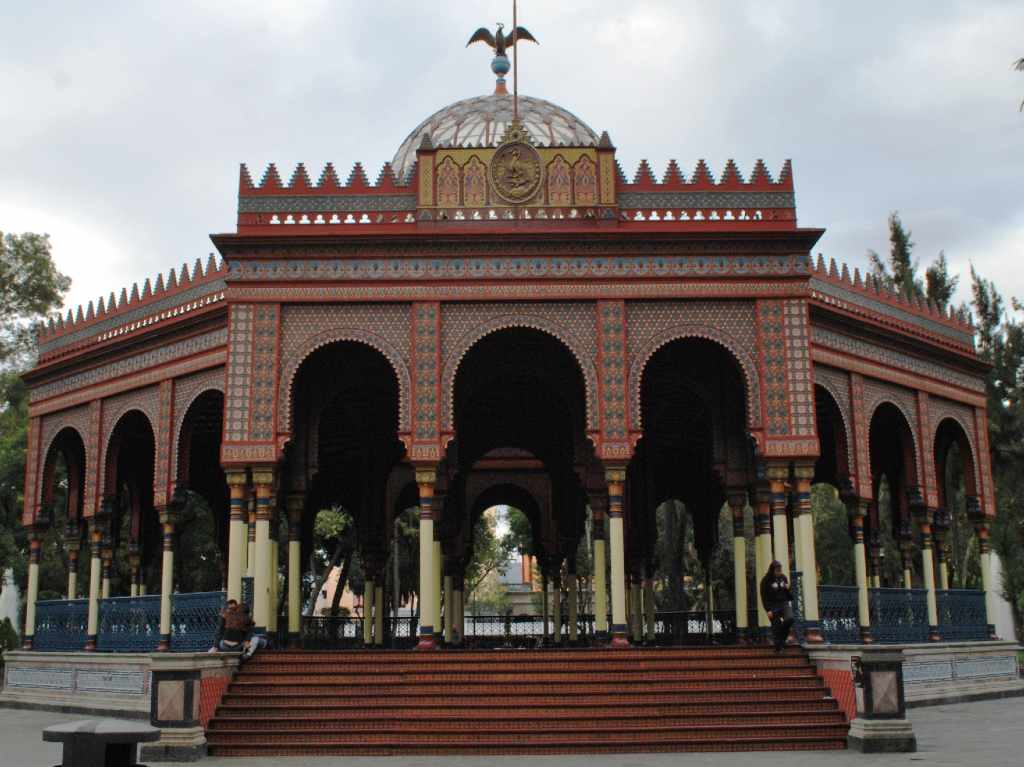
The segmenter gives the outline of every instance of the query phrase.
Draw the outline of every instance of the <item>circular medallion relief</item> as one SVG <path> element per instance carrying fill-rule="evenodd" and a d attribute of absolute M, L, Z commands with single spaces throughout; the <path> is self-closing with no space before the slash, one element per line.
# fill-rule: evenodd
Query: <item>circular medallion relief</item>
<path fill-rule="evenodd" d="M 489 168 L 492 187 L 499 197 L 506 202 L 517 204 L 530 200 L 536 193 L 540 186 L 542 178 L 542 165 L 540 156 L 536 149 L 524 142 L 519 141 L 501 145 L 491 160 Z"/>

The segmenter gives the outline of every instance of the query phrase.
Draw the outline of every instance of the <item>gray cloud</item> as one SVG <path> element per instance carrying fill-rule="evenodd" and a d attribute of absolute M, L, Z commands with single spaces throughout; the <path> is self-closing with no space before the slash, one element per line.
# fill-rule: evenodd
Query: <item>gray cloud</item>
<path fill-rule="evenodd" d="M 247 161 L 255 176 L 272 160 L 286 177 L 300 160 L 315 174 L 330 160 L 344 173 L 358 159 L 373 176 L 419 120 L 449 102 L 491 90 L 488 52 L 463 46 L 473 28 L 510 17 L 509 2 L 347 2 L 194 1 L 175 3 L 31 3 L 0 10 L 6 43 L 1 51 L 0 230 L 44 229 L 53 233 L 57 263 L 75 279 L 70 301 L 77 304 L 210 252 L 209 233 L 234 229 L 237 163 Z M 923 262 L 945 249 L 955 270 L 972 261 L 1007 293 L 1024 294 L 1024 207 L 1020 192 L 1024 119 L 1018 112 L 1024 80 L 1009 64 L 1023 54 L 1024 6 L 1019 2 L 690 2 L 520 2 L 520 19 L 542 42 L 521 53 L 521 90 L 562 104 L 614 139 L 627 174 L 645 157 L 660 172 L 671 157 L 687 169 L 705 157 L 716 171 L 732 156 L 747 173 L 759 156 L 775 171 L 788 156 L 794 161 L 800 224 L 827 228 L 819 249 L 828 256 L 862 266 L 866 249 L 886 250 L 886 215 L 897 208 L 913 232 Z"/>

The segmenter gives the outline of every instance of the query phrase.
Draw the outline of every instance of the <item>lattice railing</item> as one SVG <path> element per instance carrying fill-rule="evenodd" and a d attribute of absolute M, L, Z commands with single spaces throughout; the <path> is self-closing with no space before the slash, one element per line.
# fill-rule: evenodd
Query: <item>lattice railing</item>
<path fill-rule="evenodd" d="M 220 620 L 220 613 L 225 603 L 225 593 L 220 591 L 212 592 L 184 593 L 172 595 L 172 611 L 170 647 L 171 651 L 196 652 L 206 651 L 213 646 Z"/>
<path fill-rule="evenodd" d="M 99 625 L 97 637 L 97 649 L 103 651 L 128 652 L 148 652 L 155 651 L 159 642 L 160 614 L 160 594 L 137 597 L 116 597 L 99 600 Z"/>
<path fill-rule="evenodd" d="M 869 602 L 872 615 L 872 630 L 875 640 L 880 643 L 925 643 L 928 639 L 927 594 L 926 589 L 910 589 L 874 588 L 869 590 Z"/>
<path fill-rule="evenodd" d="M 250 576 L 242 578 L 241 602 L 247 607 L 250 615 L 253 615 L 254 601 L 254 578 Z"/>
<path fill-rule="evenodd" d="M 989 634 L 985 598 L 985 591 L 958 589 L 957 590 L 936 591 L 940 635 L 944 641 L 984 641 L 990 639 Z"/>
<path fill-rule="evenodd" d="M 354 648 L 362 646 L 363 635 L 362 618 L 347 616 L 303 616 L 301 620 L 301 640 L 303 649 L 321 649 Z"/>
<path fill-rule="evenodd" d="M 42 651 L 76 651 L 84 649 L 86 638 L 88 611 L 88 600 L 83 599 L 75 600 L 56 600 L 36 601 L 36 625 L 32 648 Z"/>
<path fill-rule="evenodd" d="M 861 642 L 860 628 L 858 616 L 858 588 L 853 586 L 820 585 L 819 590 L 820 629 L 827 642 L 848 644 Z"/>

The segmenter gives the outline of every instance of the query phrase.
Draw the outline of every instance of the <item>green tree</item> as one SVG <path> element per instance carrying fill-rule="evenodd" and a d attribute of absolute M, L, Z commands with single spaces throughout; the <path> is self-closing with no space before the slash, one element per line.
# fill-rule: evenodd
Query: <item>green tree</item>
<path fill-rule="evenodd" d="M 466 567 L 464 578 L 464 596 L 466 603 L 470 604 L 477 599 L 475 592 L 486 580 L 491 573 L 495 573 L 508 563 L 517 546 L 517 540 L 507 532 L 501 536 L 497 535 L 498 513 L 496 507 L 485 511 L 477 522 L 473 529 L 472 556 Z"/>
<path fill-rule="evenodd" d="M 927 268 L 925 278 L 925 294 L 927 298 L 941 308 L 944 309 L 948 306 L 959 283 L 959 277 L 949 275 L 948 264 L 944 251 L 940 251 L 939 255 L 935 262 Z"/>
<path fill-rule="evenodd" d="M 9 367 L 22 368 L 30 362 L 36 345 L 32 325 L 62 305 L 64 295 L 70 286 L 70 279 L 58 271 L 52 259 L 49 238 L 46 234 L 25 233 L 21 235 L 0 233 L 0 368 Z"/>
<path fill-rule="evenodd" d="M 58 271 L 52 260 L 48 236 L 29 233 L 18 235 L 0 233 L 0 569 L 12 567 L 18 582 L 24 586 L 27 568 L 27 537 L 21 523 L 27 442 L 28 402 L 27 388 L 19 376 L 33 363 L 35 356 L 35 340 L 32 325 L 60 307 L 71 280 Z"/>
<path fill-rule="evenodd" d="M 890 245 L 890 250 L 887 263 L 876 251 L 869 250 L 868 254 L 872 272 L 883 284 L 908 297 L 915 297 L 924 295 L 924 286 L 917 274 L 918 264 L 913 259 L 912 254 L 915 243 L 910 239 L 912 233 L 904 228 L 898 213 L 894 211 L 890 215 L 888 221 Z"/>
<path fill-rule="evenodd" d="M 1003 583 L 996 585 L 1011 605 L 1019 638 L 1024 635 L 1024 557 L 1019 553 L 1024 542 L 1024 474 L 1021 470 L 1024 453 L 1024 322 L 1021 318 L 1021 304 L 1015 299 L 1010 300 L 1011 314 L 994 284 L 981 276 L 971 267 L 973 303 L 977 323 L 979 355 L 992 366 L 987 380 L 987 399 L 991 460 L 997 495 L 997 512 L 991 535 L 992 544 L 1003 564 Z"/>
<path fill-rule="evenodd" d="M 816 557 L 819 573 L 819 583 L 831 585 L 856 585 L 853 568 L 852 542 L 850 537 L 848 516 L 846 506 L 839 497 L 837 489 L 827 484 L 812 485 L 811 504 L 814 525 Z"/>

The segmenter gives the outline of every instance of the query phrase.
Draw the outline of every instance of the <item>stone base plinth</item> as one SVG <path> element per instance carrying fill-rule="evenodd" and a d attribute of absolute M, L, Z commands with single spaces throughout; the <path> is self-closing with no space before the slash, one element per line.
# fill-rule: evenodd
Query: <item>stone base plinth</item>
<path fill-rule="evenodd" d="M 916 752 L 917 748 L 916 739 L 910 722 L 905 719 L 875 719 L 869 720 L 857 718 L 851 722 L 847 742 L 850 749 L 865 753 L 901 753 Z"/>
<path fill-rule="evenodd" d="M 161 729 L 161 735 L 159 740 L 153 743 L 142 744 L 140 748 L 140 760 L 144 762 L 188 762 L 197 761 L 207 756 L 207 744 L 203 727 L 196 726 L 187 728 Z"/>

